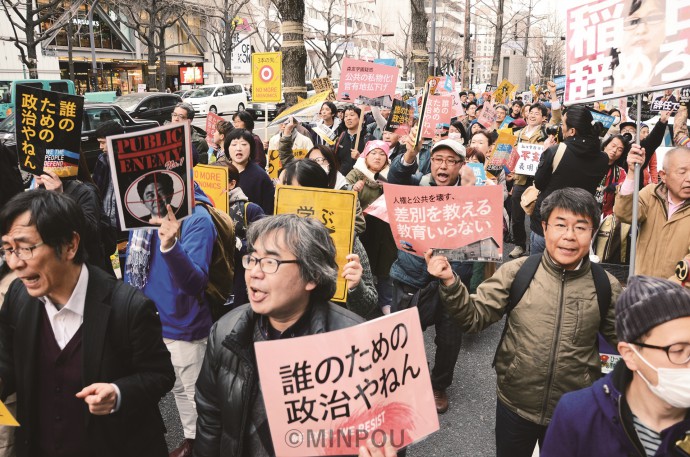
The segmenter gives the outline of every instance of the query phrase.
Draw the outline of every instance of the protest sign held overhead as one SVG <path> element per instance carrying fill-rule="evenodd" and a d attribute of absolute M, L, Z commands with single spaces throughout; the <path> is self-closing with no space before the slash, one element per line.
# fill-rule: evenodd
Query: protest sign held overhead
<path fill-rule="evenodd" d="M 282 52 L 269 52 L 267 53 L 252 53 L 251 57 L 252 79 L 252 102 L 270 102 L 277 103 L 281 101 L 282 97 Z"/>
<path fill-rule="evenodd" d="M 315 116 L 317 116 L 322 104 L 328 100 L 329 92 L 321 92 L 299 102 L 283 111 L 269 124 L 270 126 L 277 125 L 284 122 L 291 117 L 304 121 L 310 120 Z"/>
<path fill-rule="evenodd" d="M 494 105 L 490 102 L 485 102 L 481 111 L 480 115 L 478 119 L 478 123 L 488 130 L 493 130 L 494 126 L 497 116 L 496 110 L 494 109 Z"/>
<path fill-rule="evenodd" d="M 393 106 L 390 113 L 385 127 L 385 131 L 393 132 L 401 136 L 409 134 L 414 114 L 414 109 L 401 100 L 393 100 Z"/>
<path fill-rule="evenodd" d="M 327 77 L 317 78 L 311 80 L 313 86 L 316 93 L 329 92 L 328 101 L 335 101 L 336 99 L 333 85 L 331 79 Z"/>
<path fill-rule="evenodd" d="M 456 255 L 464 257 L 463 260 L 502 260 L 503 230 L 503 191 L 501 186 L 486 186 L 482 187 L 466 186 L 446 186 L 440 187 L 424 186 L 414 187 L 399 185 L 384 184 L 384 194 L 389 214 L 390 225 L 398 248 L 420 257 L 429 249 L 446 249 L 457 251 Z"/>
<path fill-rule="evenodd" d="M 60 178 L 77 176 L 81 143 L 81 137 L 84 97 L 38 89 L 20 83 L 16 88 L 16 117 L 15 138 L 20 169 L 35 175 L 41 175 L 46 170 L 54 171 Z"/>
<path fill-rule="evenodd" d="M 453 116 L 452 107 L 453 100 L 451 95 L 430 95 L 427 99 L 426 105 L 424 109 L 421 125 L 421 136 L 424 138 L 432 138 L 436 133 L 437 129 L 444 125 L 449 125 L 450 121 Z"/>
<path fill-rule="evenodd" d="M 511 92 L 517 87 L 505 78 L 498 86 L 493 93 L 493 99 L 494 103 L 499 104 L 504 104 L 509 100 Z"/>
<path fill-rule="evenodd" d="M 336 262 L 338 266 L 338 274 L 337 287 L 332 301 L 345 302 L 347 298 L 347 281 L 342 277 L 343 267 L 347 262 L 346 257 L 352 250 L 354 238 L 354 226 L 357 196 L 357 192 L 278 185 L 275 191 L 275 214 L 296 214 L 302 217 L 311 217 L 323 223 L 329 231 L 334 241 L 336 249 Z"/>
<path fill-rule="evenodd" d="M 593 1 L 584 5 L 569 8 L 567 12 L 567 27 L 566 102 L 586 102 L 646 92 L 664 88 L 684 86 L 690 84 L 690 48 L 687 37 L 690 30 L 690 9 L 684 1 L 646 0 L 642 2 L 631 2 L 627 0 L 609 0 L 605 1 Z"/>
<path fill-rule="evenodd" d="M 392 98 L 395 93 L 399 70 L 398 68 L 349 58 L 344 58 L 342 65 L 342 69 L 341 76 L 338 88 L 338 100 L 343 101 L 355 102 L 359 97 L 375 98 L 388 95 Z"/>
<path fill-rule="evenodd" d="M 153 129 L 107 137 L 108 149 L 112 152 L 108 156 L 121 226 L 124 231 L 158 226 L 150 223 L 151 217 L 162 217 L 167 215 L 167 205 L 171 206 L 177 220 L 191 215 L 193 202 L 192 173 L 192 159 L 189 123 L 171 123 Z"/>
<path fill-rule="evenodd" d="M 206 141 L 210 144 L 215 144 L 213 140 L 214 133 L 215 133 L 218 122 L 224 120 L 221 116 L 211 112 L 207 113 L 206 126 L 206 133 L 207 131 Z M 222 143 L 221 145 L 215 145 L 221 147 L 223 147 Z"/>
<path fill-rule="evenodd" d="M 195 182 L 199 185 L 204 192 L 211 201 L 214 207 L 223 212 L 228 213 L 229 206 L 228 203 L 229 194 L 228 189 L 228 169 L 224 166 L 216 166 L 199 164 L 194 167 L 193 177 Z"/>
<path fill-rule="evenodd" d="M 256 359 L 275 455 L 286 457 L 324 455 L 356 455 L 360 446 L 370 439 L 380 444 L 386 439 L 396 448 L 406 446 L 438 430 L 439 424 L 434 402 L 418 309 L 413 308 L 345 329 L 303 337 L 255 343 Z"/>

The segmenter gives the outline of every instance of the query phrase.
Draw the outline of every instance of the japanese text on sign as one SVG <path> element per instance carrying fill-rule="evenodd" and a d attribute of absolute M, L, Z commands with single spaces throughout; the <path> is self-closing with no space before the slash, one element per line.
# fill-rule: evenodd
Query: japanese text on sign
<path fill-rule="evenodd" d="M 414 308 L 343 330 L 276 342 L 262 342 L 255 345 L 262 391 L 264 398 L 276 453 L 283 456 L 352 454 L 364 440 L 377 430 L 385 431 L 398 447 L 406 445 L 438 429 L 438 420 L 434 409 L 418 311 Z M 294 447 L 287 433 L 300 431 L 305 441 Z"/>
<path fill-rule="evenodd" d="M 644 92 L 687 83 L 690 77 L 690 57 L 687 34 L 690 29 L 690 10 L 686 2 L 671 0 L 646 0 L 640 8 L 633 9 L 627 0 L 603 0 L 568 9 L 566 91 L 566 99 L 570 102 L 584 102 Z"/>
<path fill-rule="evenodd" d="M 391 228 L 399 249 L 421 256 L 430 248 L 459 248 L 472 245 L 486 239 L 492 239 L 496 246 L 496 251 L 500 254 L 502 243 L 502 190 L 499 186 L 477 187 L 471 186 L 467 187 L 453 186 L 424 188 L 384 184 L 384 190 Z"/>
<path fill-rule="evenodd" d="M 438 95 L 434 96 L 429 96 L 422 123 L 422 137 L 426 138 L 430 138 L 434 137 L 437 124 L 450 124 L 450 120 L 454 115 L 452 108 L 453 99 L 451 95 Z"/>
<path fill-rule="evenodd" d="M 519 143 L 517 147 L 518 160 L 514 170 L 515 173 L 525 175 L 534 176 L 535 174 L 544 148 L 542 144 L 535 144 Z"/>
<path fill-rule="evenodd" d="M 342 101 L 352 101 L 362 96 L 370 98 L 375 98 L 386 95 L 393 97 L 395 92 L 399 69 L 385 65 L 372 63 L 345 58 L 343 62 L 343 69 L 338 89 L 338 99 Z"/>

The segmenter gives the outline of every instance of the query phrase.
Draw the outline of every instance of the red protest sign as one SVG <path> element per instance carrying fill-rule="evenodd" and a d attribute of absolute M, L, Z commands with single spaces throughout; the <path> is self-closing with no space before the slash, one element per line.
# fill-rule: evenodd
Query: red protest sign
<path fill-rule="evenodd" d="M 276 455 L 287 457 L 313 455 L 353 455 L 370 438 L 379 443 L 387 439 L 397 448 L 408 445 L 438 430 L 439 424 L 434 404 L 419 315 L 416 307 L 346 329 L 302 337 L 254 343 L 261 387 Z"/>
<path fill-rule="evenodd" d="M 491 102 L 485 102 L 481 111 L 480 115 L 478 119 L 478 123 L 488 130 L 493 130 L 494 124 L 496 120 L 497 114 Z"/>
<path fill-rule="evenodd" d="M 354 102 L 360 97 L 364 97 L 372 99 L 387 95 L 393 98 L 395 92 L 398 76 L 399 69 L 395 67 L 347 58 L 344 58 L 342 66 L 342 71 L 338 89 L 338 100 Z"/>
<path fill-rule="evenodd" d="M 589 102 L 690 84 L 690 48 L 687 41 L 690 30 L 690 9 L 687 2 L 677 1 L 649 0 L 641 3 L 640 7 L 633 10 L 628 0 L 596 0 L 583 5 L 569 8 L 567 12 L 567 49 L 565 102 Z"/>
<path fill-rule="evenodd" d="M 218 122 L 225 119 L 220 116 L 214 113 L 209 112 L 207 116 L 206 123 L 206 132 L 207 134 L 206 139 L 209 144 L 216 144 L 213 140 L 214 133 L 216 132 L 216 127 Z M 215 145 L 221 147 L 224 145 Z"/>
<path fill-rule="evenodd" d="M 452 186 L 409 186 L 384 184 L 384 194 L 389 214 L 389 222 L 398 248 L 419 256 L 430 249 L 447 249 L 456 250 L 462 247 L 467 260 L 477 253 L 477 249 L 485 249 L 480 253 L 483 260 L 502 259 L 503 211 L 503 192 L 501 186 L 468 187 Z"/>
<path fill-rule="evenodd" d="M 451 95 L 433 95 L 428 97 L 427 104 L 422 121 L 422 132 L 421 134 L 423 138 L 431 138 L 435 135 L 438 124 L 442 124 L 449 125 L 453 114 L 452 106 L 453 100 Z"/>

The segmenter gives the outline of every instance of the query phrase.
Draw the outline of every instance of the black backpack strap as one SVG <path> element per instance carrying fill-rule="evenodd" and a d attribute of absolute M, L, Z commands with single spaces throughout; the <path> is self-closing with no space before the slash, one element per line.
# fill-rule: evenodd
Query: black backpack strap
<path fill-rule="evenodd" d="M 497 358 L 498 352 L 501 346 L 507 332 L 509 316 L 512 311 L 522 298 L 527 290 L 541 262 L 542 254 L 536 254 L 528 257 L 527 259 L 519 269 L 511 285 L 507 305 L 505 309 L 505 322 L 503 330 L 496 349 L 492 365 L 494 368 Z"/>
<path fill-rule="evenodd" d="M 608 312 L 608 310 L 611 304 L 611 292 L 612 294 L 611 285 L 608 276 L 605 270 L 601 265 L 592 262 L 591 266 L 591 270 L 594 281 L 596 292 L 600 315 L 600 321 L 604 320 Z"/>

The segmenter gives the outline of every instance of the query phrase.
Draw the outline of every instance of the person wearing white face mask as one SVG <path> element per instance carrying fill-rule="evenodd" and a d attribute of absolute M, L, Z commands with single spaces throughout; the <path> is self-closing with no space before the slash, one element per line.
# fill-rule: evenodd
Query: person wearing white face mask
<path fill-rule="evenodd" d="M 612 372 L 588 388 L 564 395 L 557 406 L 547 432 L 540 456 L 576 457 L 610 457 L 634 455 L 645 456 L 687 456 L 690 449 L 690 290 L 668 280 L 645 276 L 637 276 L 630 279 L 628 287 L 616 303 L 616 329 L 619 341 L 618 349 L 622 357 Z"/>

